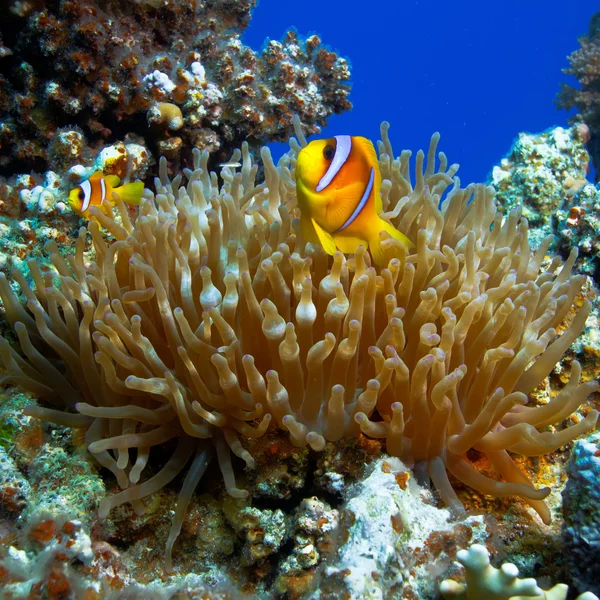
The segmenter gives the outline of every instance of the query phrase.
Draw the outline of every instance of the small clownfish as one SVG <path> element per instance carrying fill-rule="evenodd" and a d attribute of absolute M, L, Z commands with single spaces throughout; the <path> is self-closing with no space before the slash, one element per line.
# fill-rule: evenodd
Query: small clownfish
<path fill-rule="evenodd" d="M 68 201 L 72 209 L 79 215 L 89 219 L 89 207 L 96 206 L 102 210 L 102 205 L 105 200 L 113 206 L 112 192 L 117 192 L 123 201 L 135 205 L 140 205 L 142 201 L 142 195 L 144 188 L 143 182 L 134 182 L 117 187 L 120 181 L 118 177 L 114 175 L 103 175 L 102 171 L 96 171 L 90 178 L 84 181 L 70 192 Z"/>
<path fill-rule="evenodd" d="M 380 192 L 381 178 L 378 160 L 373 144 L 364 137 L 341 135 L 330 139 L 314 140 L 301 150 L 297 158 L 296 177 L 298 202 L 301 213 L 301 231 L 306 241 L 320 244 L 328 254 L 333 255 L 337 248 L 345 253 L 354 253 L 360 244 L 368 245 L 376 265 L 385 266 L 385 253 L 380 243 L 379 232 L 384 231 L 408 248 L 414 246 L 407 237 L 379 216 L 383 209 Z"/>

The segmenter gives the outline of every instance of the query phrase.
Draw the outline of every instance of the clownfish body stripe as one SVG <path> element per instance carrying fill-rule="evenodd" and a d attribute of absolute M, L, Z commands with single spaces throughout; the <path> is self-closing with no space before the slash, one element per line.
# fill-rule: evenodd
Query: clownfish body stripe
<path fill-rule="evenodd" d="M 371 172 L 368 184 L 358 204 L 351 215 L 348 219 L 335 233 L 341 232 L 342 231 L 352 224 L 352 223 L 360 214 L 363 210 L 370 196 L 373 189 L 374 182 L 375 176 L 375 170 L 371 167 Z"/>
<path fill-rule="evenodd" d="M 352 140 L 351 136 L 343 135 L 345 136 L 335 136 L 336 144 L 335 154 L 327 171 L 321 179 L 316 187 L 316 191 L 320 192 L 330 185 L 334 178 L 346 163 L 352 149 Z"/>
<path fill-rule="evenodd" d="M 104 179 L 100 178 L 102 179 L 99 179 L 101 190 L 100 198 L 100 202 L 104 201 L 106 197 L 106 185 Z"/>
<path fill-rule="evenodd" d="M 81 212 L 86 211 L 89 207 L 91 202 L 92 188 L 90 181 L 87 180 L 82 182 L 80 186 L 84 194 L 84 197 L 81 208 Z"/>

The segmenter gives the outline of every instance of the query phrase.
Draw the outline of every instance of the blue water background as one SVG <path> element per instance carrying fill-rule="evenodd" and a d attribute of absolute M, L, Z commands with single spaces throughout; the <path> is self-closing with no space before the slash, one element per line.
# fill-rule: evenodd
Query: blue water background
<path fill-rule="evenodd" d="M 294 26 L 303 37 L 316 32 L 326 44 L 351 61 L 353 90 L 350 98 L 355 107 L 348 113 L 332 117 L 323 132 L 324 137 L 340 134 L 362 135 L 374 140 L 379 138 L 379 122 L 387 119 L 392 125 L 390 134 L 395 150 L 426 148 L 432 133 L 437 130 L 442 136 L 440 147 L 451 161 L 461 164 L 459 174 L 463 183 L 485 180 L 492 168 L 509 150 L 519 131 L 540 132 L 552 126 L 567 124 L 568 113 L 557 110 L 553 102 L 561 82 L 575 82 L 561 72 L 568 64 L 566 56 L 579 47 L 576 39 L 587 32 L 590 16 L 600 8 L 597 2 L 582 0 L 567 2 L 530 0 L 493 2 L 477 1 L 448 2 L 387 0 L 364 2 L 336 0 L 300 0 L 293 2 L 278 0 L 260 0 L 243 41 L 258 50 L 267 36 L 280 40 L 288 26 Z M 275 155 L 281 155 L 283 144 L 271 146 Z"/>

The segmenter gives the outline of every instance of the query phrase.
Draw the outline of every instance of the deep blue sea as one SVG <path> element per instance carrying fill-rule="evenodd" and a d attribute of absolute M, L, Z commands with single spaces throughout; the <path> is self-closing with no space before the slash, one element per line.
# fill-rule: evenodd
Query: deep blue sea
<path fill-rule="evenodd" d="M 243 41 L 258 50 L 267 36 L 278 40 L 287 28 L 293 25 L 302 36 L 317 32 L 326 44 L 351 61 L 353 89 L 350 99 L 355 107 L 348 113 L 331 118 L 324 135 L 349 134 L 378 139 L 380 121 L 387 120 L 392 124 L 391 137 L 396 150 L 426 148 L 431 134 L 437 130 L 442 136 L 440 147 L 452 162 L 461 163 L 459 174 L 463 183 L 484 180 L 491 170 L 508 151 L 519 131 L 540 132 L 552 126 L 567 124 L 569 114 L 557 110 L 554 103 L 560 82 L 574 82 L 561 71 L 568 65 L 566 56 L 578 48 L 577 38 L 587 32 L 590 17 L 600 6 L 591 0 L 578 0 L 567 2 L 531 0 L 490 2 L 472 1 L 451 2 L 384 0 L 365 2 L 334 0 L 305 0 L 294 2 L 260 0 Z"/>

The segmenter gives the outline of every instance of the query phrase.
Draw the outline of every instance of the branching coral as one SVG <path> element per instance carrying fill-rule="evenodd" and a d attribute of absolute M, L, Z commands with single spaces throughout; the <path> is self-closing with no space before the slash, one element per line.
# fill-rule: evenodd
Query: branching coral
<path fill-rule="evenodd" d="M 535 579 L 518 579 L 519 572 L 517 567 L 510 563 L 504 563 L 499 570 L 493 567 L 490 563 L 488 550 L 483 546 L 475 543 L 467 550 L 462 550 L 457 553 L 457 560 L 465 567 L 466 575 L 466 584 L 461 584 L 453 580 L 444 580 L 440 585 L 440 591 L 444 599 L 471 600 L 524 600 L 528 598 L 538 600 L 565 600 L 567 596 L 568 586 L 559 583 L 549 590 L 543 590 L 537 586 Z M 578 595 L 577 600 L 598 600 L 591 591 Z"/>
<path fill-rule="evenodd" d="M 272 422 L 288 432 L 294 444 L 318 451 L 345 436 L 365 435 L 386 439 L 388 453 L 411 463 L 420 482 L 430 480 L 457 514 L 463 510 L 445 471 L 481 492 L 497 496 L 520 495 L 548 522 L 551 516 L 543 501 L 550 489 L 536 490 L 507 453 L 534 456 L 552 451 L 596 425 L 596 410 L 569 428 L 546 431 L 572 414 L 598 386 L 597 382 L 580 383 L 581 366 L 574 362 L 569 383 L 547 405 L 526 407 L 529 393 L 543 380 L 583 328 L 590 308 L 587 301 L 560 337 L 556 334 L 569 313 L 585 277 L 571 274 L 576 252 L 563 266 L 559 257 L 540 273 L 550 236 L 534 256 L 529 250 L 526 221 L 515 208 L 506 218 L 496 213 L 493 188 L 472 185 L 463 190 L 442 152 L 435 167 L 438 134 L 433 137 L 425 167 L 423 152 L 417 153 L 414 183 L 409 173 L 409 151 L 394 159 L 384 123 L 380 145 L 384 216 L 416 242 L 415 253 L 407 255 L 402 245 L 390 238 L 382 240 L 389 254 L 389 266 L 378 273 L 362 247 L 354 257 L 330 256 L 300 239 L 294 180 L 295 158 L 304 139 L 300 132 L 276 168 L 267 149 L 262 150 L 266 182 L 256 185 L 256 170 L 246 144 L 231 162 L 242 161 L 241 173 L 227 167 L 222 170 L 223 186 L 207 168 L 208 154 L 196 151 L 194 169 L 169 180 L 163 159 L 155 194 L 149 191 L 134 223 L 120 200 L 115 198 L 121 224 L 94 208 L 97 221 L 80 230 L 75 255 L 64 258 L 54 242 L 47 246 L 57 274 L 42 275 L 35 261 L 30 263 L 33 289 L 18 271 L 13 274 L 27 301 L 23 307 L 2 274 L 0 291 L 7 317 L 19 340 L 20 354 L 3 339 L 0 355 L 9 373 L 2 381 L 22 385 L 55 406 L 28 410 L 36 417 L 86 429 L 86 443 L 98 462 L 112 471 L 123 491 L 101 502 L 100 517 L 127 501 L 143 512 L 142 499 L 168 483 L 191 461 L 168 542 L 168 562 L 189 500 L 215 448 L 227 491 L 235 497 L 247 494 L 236 486 L 230 451 L 252 466 L 254 460 L 242 443 L 245 438 L 262 436 Z M 163 469 L 146 481 L 142 477 L 152 448 L 176 439 L 177 447 Z M 493 480 L 476 471 L 464 454 L 473 447 L 486 454 L 505 482 Z M 83 260 L 86 237 L 91 236 L 96 257 L 92 263 Z"/>

